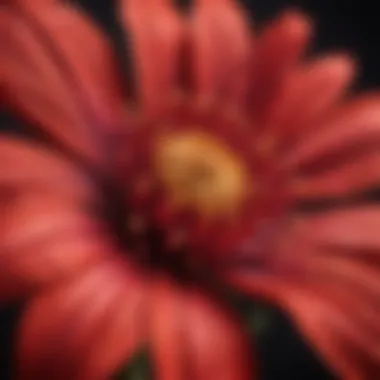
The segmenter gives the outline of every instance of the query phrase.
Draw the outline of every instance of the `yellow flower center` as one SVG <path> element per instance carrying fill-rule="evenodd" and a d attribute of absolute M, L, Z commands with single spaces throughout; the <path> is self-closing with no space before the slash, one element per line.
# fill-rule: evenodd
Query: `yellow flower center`
<path fill-rule="evenodd" d="M 248 172 L 243 162 L 228 147 L 208 134 L 192 130 L 171 133 L 161 136 L 157 141 L 155 153 L 155 169 L 159 180 L 163 185 L 174 205 L 191 208 L 204 217 L 228 217 L 239 211 L 249 187 Z"/>

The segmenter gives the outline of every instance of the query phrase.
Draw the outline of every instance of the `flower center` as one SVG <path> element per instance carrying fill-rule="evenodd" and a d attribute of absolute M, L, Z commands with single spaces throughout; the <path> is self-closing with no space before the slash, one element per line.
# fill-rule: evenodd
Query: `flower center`
<path fill-rule="evenodd" d="M 248 173 L 243 162 L 224 144 L 208 134 L 194 130 L 185 131 L 168 133 L 159 137 L 156 142 L 154 158 L 155 172 L 173 205 L 188 208 L 196 212 L 201 216 L 207 218 L 229 217 L 239 210 L 245 200 L 248 186 Z"/>
<path fill-rule="evenodd" d="M 257 132 L 254 126 L 245 121 L 244 115 L 216 105 L 200 105 L 186 100 L 170 104 L 155 114 L 136 117 L 136 126 L 121 139 L 117 149 L 116 173 L 125 187 L 127 220 L 124 226 L 126 239 L 134 251 L 142 252 L 141 257 L 150 256 L 148 261 L 170 266 L 173 260 L 179 260 L 184 267 L 193 268 L 194 261 L 206 268 L 214 264 L 248 257 L 259 257 L 273 239 L 267 231 L 273 231 L 268 227 L 262 227 L 263 221 L 280 219 L 288 201 L 283 189 L 283 176 L 278 172 L 274 161 L 267 151 L 260 155 L 257 148 Z"/>

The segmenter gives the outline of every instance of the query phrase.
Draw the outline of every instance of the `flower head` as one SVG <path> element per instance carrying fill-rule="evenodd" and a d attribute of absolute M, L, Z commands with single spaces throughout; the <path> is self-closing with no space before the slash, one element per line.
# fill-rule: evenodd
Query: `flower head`
<path fill-rule="evenodd" d="M 118 13 L 132 58 L 133 82 L 123 82 L 123 68 L 105 34 L 75 6 L 49 0 L 34 2 L 9 0 L 0 13 L 8 37 L 1 48 L 2 98 L 6 106 L 28 122 L 33 140 L 4 134 L 0 138 L 0 263 L 0 301 L 22 296 L 31 296 L 20 327 L 18 351 L 20 379 L 106 379 L 144 343 L 151 349 L 159 379 L 182 379 L 189 363 L 193 379 L 249 379 L 252 371 L 247 338 L 227 302 L 216 294 L 217 285 L 227 285 L 279 306 L 292 316 L 302 332 L 333 371 L 347 379 L 373 379 L 379 368 L 377 309 L 379 297 L 380 206 L 357 201 L 366 190 L 379 185 L 380 98 L 376 93 L 345 99 L 356 68 L 349 56 L 336 54 L 312 60 L 302 57 L 311 35 L 311 21 L 294 11 L 281 16 L 255 37 L 234 0 L 196 0 L 190 15 L 180 14 L 169 0 L 119 0 Z M 304 207 L 319 201 L 319 209 Z"/>

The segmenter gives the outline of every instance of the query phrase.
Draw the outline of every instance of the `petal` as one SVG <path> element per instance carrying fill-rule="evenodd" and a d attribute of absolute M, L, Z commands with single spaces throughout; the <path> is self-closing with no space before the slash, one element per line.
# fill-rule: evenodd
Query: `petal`
<path fill-rule="evenodd" d="M 374 152 L 368 151 L 357 157 L 353 157 L 348 160 L 337 167 L 331 167 L 330 169 L 320 172 L 308 174 L 299 174 L 290 184 L 293 194 L 297 199 L 312 198 L 336 198 L 354 195 L 364 191 L 375 187 L 379 187 L 380 183 L 380 151 L 374 151 Z"/>
<path fill-rule="evenodd" d="M 360 293 L 350 297 L 347 303 L 347 290 L 338 292 L 338 290 L 330 287 L 325 287 L 321 284 L 317 286 L 302 282 L 297 282 L 291 279 L 271 278 L 261 278 L 261 282 L 252 281 L 252 277 L 246 273 L 236 273 L 230 279 L 236 286 L 256 299 L 260 297 L 267 301 L 275 303 L 291 316 L 300 331 L 336 374 L 342 378 L 351 380 L 374 379 L 379 370 L 379 355 L 378 344 L 380 331 L 377 325 L 378 311 L 373 311 L 367 300 L 363 303 Z M 372 313 L 372 319 L 368 315 Z"/>
<path fill-rule="evenodd" d="M 298 169 L 307 172 L 310 167 L 314 169 L 319 166 L 325 167 L 333 165 L 334 161 L 343 162 L 351 157 L 358 152 L 367 151 L 369 147 L 373 147 L 377 145 L 380 138 L 380 98 L 378 94 L 366 94 L 355 98 L 335 111 L 329 120 L 318 128 L 314 128 L 300 143 L 281 160 L 283 166 L 289 169 Z"/>
<path fill-rule="evenodd" d="M 40 7 L 30 7 L 30 11 L 44 34 L 48 35 L 50 40 L 54 43 L 56 51 L 60 54 L 61 63 L 65 66 L 66 75 L 71 75 L 66 79 L 74 82 L 75 89 L 81 93 L 81 99 L 85 108 L 82 112 L 86 112 L 94 128 L 106 129 L 118 127 L 124 122 L 125 114 L 125 96 L 121 81 L 120 69 L 117 64 L 116 57 L 111 48 L 111 43 L 101 31 L 84 12 L 80 12 L 79 8 L 50 1 L 50 6 Z"/>
<path fill-rule="evenodd" d="M 292 239 L 294 247 L 298 246 L 303 253 L 298 259 L 298 269 L 302 276 L 332 289 L 343 286 L 346 291 L 350 289 L 352 300 L 367 299 L 367 309 L 377 304 L 380 313 L 380 240 L 378 236 L 378 230 L 380 223 L 380 206 L 363 206 L 354 208 L 325 212 L 318 215 L 301 218 L 283 239 Z M 283 255 L 295 260 L 295 255 L 282 251 Z"/>
<path fill-rule="evenodd" d="M 15 189 L 20 190 L 30 186 L 48 189 L 57 193 L 68 195 L 84 203 L 89 203 L 95 199 L 95 190 L 90 180 L 75 167 L 70 161 L 63 158 L 59 153 L 47 149 L 41 144 L 20 139 L 10 136 L 2 136 L 0 139 L 0 189 Z"/>
<path fill-rule="evenodd" d="M 21 322 L 18 343 L 18 379 L 41 379 L 102 380 L 111 377 L 121 364 L 129 360 L 141 342 L 145 329 L 140 319 L 144 300 L 144 286 L 142 280 L 133 268 L 128 267 L 118 261 L 104 262 L 68 284 L 45 293 L 31 301 Z"/>
<path fill-rule="evenodd" d="M 378 235 L 380 220 L 380 209 L 376 206 L 334 211 L 300 219 L 284 233 L 272 261 L 272 267 L 264 274 L 258 275 L 248 270 L 231 270 L 228 279 L 234 285 L 255 297 L 259 297 L 278 305 L 291 315 L 302 332 L 337 374 L 343 378 L 356 380 L 375 378 L 380 368 L 380 326 L 377 321 L 380 313 L 380 241 Z"/>
<path fill-rule="evenodd" d="M 185 377 L 186 369 L 186 352 L 183 341 L 185 329 L 182 323 L 182 318 L 180 300 L 177 290 L 177 285 L 164 276 L 151 279 L 151 309 L 150 316 L 151 324 L 150 328 L 152 352 L 155 365 L 154 371 L 158 379 L 169 380 L 180 380 Z"/>
<path fill-rule="evenodd" d="M 181 285 L 163 276 L 152 278 L 152 300 L 151 325 L 153 352 L 156 373 L 158 379 L 175 380 L 186 378 L 201 380 L 218 379 L 230 380 L 252 379 L 252 356 L 251 347 L 247 340 L 247 336 L 235 317 L 214 299 L 198 289 Z"/>
<path fill-rule="evenodd" d="M 2 57 L 0 69 L 2 78 L 1 94 L 6 106 L 19 113 L 59 145 L 92 162 L 100 163 L 102 158 L 101 141 L 98 133 L 94 133 L 88 113 L 78 97 L 78 92 L 71 84 L 62 60 L 60 53 L 56 51 L 53 43 L 47 35 L 43 34 L 36 23 L 28 17 L 27 21 L 9 12 L 2 27 L 2 36 L 0 53 Z"/>
<path fill-rule="evenodd" d="M 376 205 L 370 205 L 353 208 L 327 212 L 311 217 L 305 218 L 297 223 L 294 233 L 305 241 L 315 245 L 337 249 L 349 249 L 355 251 L 372 251 L 378 255 L 380 260 L 380 236 L 378 232 L 380 224 L 380 207 Z"/>
<path fill-rule="evenodd" d="M 188 343 L 189 361 L 191 365 L 192 378 L 199 380 L 218 379 L 231 380 L 252 379 L 253 370 L 252 357 L 252 350 L 247 338 L 247 334 L 233 315 L 219 306 L 217 301 L 206 297 L 201 291 L 195 290 L 193 291 L 188 291 L 183 295 L 184 299 L 183 307 L 186 312 L 184 318 L 186 326 L 186 338 Z"/>
<path fill-rule="evenodd" d="M 310 39 L 311 31 L 311 23 L 304 15 L 294 12 L 288 12 L 280 16 L 259 35 L 255 45 L 255 55 L 252 70 L 251 86 L 249 100 L 249 107 L 256 121 L 259 125 L 268 123 L 268 119 L 277 105 L 278 97 L 281 92 L 285 81 L 288 76 L 293 70 L 295 65 L 302 56 Z"/>
<path fill-rule="evenodd" d="M 200 99 L 214 99 L 232 102 L 235 106 L 240 104 L 245 96 L 248 76 L 248 62 L 251 45 L 250 32 L 244 15 L 234 1 L 226 0 L 209 1 L 205 0 L 197 0 L 194 5 L 193 16 L 190 23 L 190 29 L 191 67 L 194 71 L 191 85 Z"/>
<path fill-rule="evenodd" d="M 277 133 L 286 141 L 281 141 L 282 144 L 287 143 L 291 143 L 293 139 L 296 139 L 325 118 L 327 113 L 340 101 L 348 86 L 352 81 L 355 71 L 355 67 L 350 57 L 343 55 L 331 55 L 326 57 L 314 60 L 300 66 L 288 77 L 282 97 L 278 104 L 271 122 L 277 130 Z"/>
<path fill-rule="evenodd" d="M 127 34 L 130 34 L 135 70 L 134 76 L 137 80 L 137 91 L 138 99 L 145 111 L 153 111 L 162 104 L 170 93 L 177 90 L 179 75 L 179 54 L 183 37 L 183 27 L 182 22 L 178 14 L 170 4 L 170 0 L 122 0 L 120 6 L 120 14 Z"/>
<path fill-rule="evenodd" d="M 6 193 L 0 200 L 0 301 L 15 297 L 21 297 L 39 289 L 45 285 L 60 281 L 82 270 L 112 252 L 112 244 L 105 234 L 104 227 L 94 218 L 87 215 L 85 211 L 80 209 L 75 201 L 67 197 L 39 191 L 32 190 L 25 193 Z"/>
<path fill-rule="evenodd" d="M 10 5 L 21 5 L 25 7 L 30 6 L 38 4 L 38 6 L 43 5 L 49 4 L 53 2 L 56 2 L 56 0 L 3 0 L 3 3 L 6 4 L 6 3 Z"/>

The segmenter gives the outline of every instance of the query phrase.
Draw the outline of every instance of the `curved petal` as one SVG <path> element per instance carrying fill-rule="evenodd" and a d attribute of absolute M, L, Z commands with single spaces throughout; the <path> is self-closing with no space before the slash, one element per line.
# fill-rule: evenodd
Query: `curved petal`
<path fill-rule="evenodd" d="M 185 287 L 168 280 L 158 281 L 155 294 L 157 309 L 152 315 L 155 334 L 154 338 L 157 366 L 160 379 L 170 379 L 177 380 L 187 377 L 198 380 L 221 379 L 230 380 L 251 379 L 253 369 L 251 348 L 245 332 L 231 313 L 219 305 L 216 300 L 208 296 L 198 289 Z M 162 309 L 158 306 L 162 304 Z"/>
<path fill-rule="evenodd" d="M 98 133 L 95 132 L 87 111 L 78 96 L 79 91 L 72 86 L 71 79 L 66 71 L 60 55 L 55 49 L 54 44 L 38 25 L 29 17 L 21 17 L 15 12 L 9 12 L 2 26 L 0 54 L 2 58 L 0 65 L 1 78 L 1 94 L 6 106 L 18 112 L 37 127 L 46 135 L 63 147 L 92 162 L 101 163 L 104 158 L 104 149 Z M 91 61 L 87 63 L 91 65 Z"/>
<path fill-rule="evenodd" d="M 253 369 L 251 348 L 246 333 L 232 315 L 218 306 L 215 300 L 208 299 L 199 291 L 193 291 L 185 294 L 186 306 L 187 339 L 189 343 L 189 360 L 192 364 L 192 369 L 194 374 L 193 378 L 200 380 L 217 379 L 233 380 L 248 379 L 252 379 L 252 373 Z"/>
<path fill-rule="evenodd" d="M 95 190 L 93 185 L 87 177 L 83 174 L 69 161 L 65 159 L 57 152 L 47 149 L 41 144 L 9 136 L 2 136 L 0 139 L 0 189 L 12 189 L 19 191 L 28 187 L 35 187 L 70 196 L 84 204 L 88 204 L 95 200 Z"/>
<path fill-rule="evenodd" d="M 242 103 L 246 94 L 248 79 L 248 60 L 252 44 L 248 24 L 242 12 L 234 1 L 226 0 L 209 1 L 205 0 L 196 0 L 194 6 L 193 15 L 190 21 L 190 32 L 191 67 L 194 71 L 190 86 L 193 86 L 197 97 L 201 99 L 221 100 L 236 106 Z"/>
<path fill-rule="evenodd" d="M 176 92 L 180 73 L 179 68 L 180 58 L 179 54 L 182 46 L 184 26 L 178 14 L 171 5 L 171 0 L 121 0 L 120 13 L 126 32 L 130 34 L 131 40 L 131 48 L 133 55 L 133 65 L 135 69 L 134 75 L 137 79 L 137 91 L 138 99 L 145 111 L 149 112 L 154 110 L 170 97 L 170 93 Z"/>
<path fill-rule="evenodd" d="M 305 241 L 315 245 L 337 249 L 347 249 L 357 251 L 371 251 L 376 252 L 380 260 L 380 235 L 378 234 L 380 223 L 380 207 L 377 205 L 369 205 L 367 206 L 358 206 L 354 208 L 345 209 L 327 212 L 311 217 L 305 217 L 299 220 L 294 228 L 294 233 Z"/>
<path fill-rule="evenodd" d="M 332 111 L 333 107 L 340 101 L 353 79 L 355 71 L 355 67 L 351 58 L 345 55 L 332 55 L 317 59 L 302 65 L 293 72 L 287 79 L 286 84 L 272 119 L 270 123 L 283 140 L 280 144 L 291 144 L 293 139 L 298 139 L 319 122 L 325 118 L 328 113 Z"/>
<path fill-rule="evenodd" d="M 335 168 L 333 167 L 320 173 L 305 175 L 300 174 L 294 179 L 290 181 L 291 191 L 296 199 L 327 198 L 338 198 L 344 196 L 349 196 L 357 194 L 373 188 L 378 188 L 380 184 L 380 151 L 369 152 L 369 151 L 357 157 L 353 157 L 346 162 Z"/>
<path fill-rule="evenodd" d="M 380 222 L 380 208 L 375 206 L 329 212 L 301 219 L 285 233 L 272 260 L 272 266 L 259 276 L 248 270 L 231 270 L 228 280 L 239 288 L 257 297 L 261 297 L 280 306 L 291 315 L 305 336 L 341 378 L 357 380 L 374 378 L 380 369 L 380 327 L 377 321 L 380 313 L 380 241 L 378 233 Z"/>
<path fill-rule="evenodd" d="M 184 341 L 185 327 L 182 323 L 181 307 L 177 290 L 178 285 L 169 280 L 170 279 L 163 276 L 158 278 L 152 278 L 150 295 L 151 299 L 150 304 L 151 309 L 150 328 L 152 352 L 155 366 L 155 373 L 158 380 L 180 380 L 184 378 L 187 368 L 186 359 L 186 350 L 184 346 Z"/>
<path fill-rule="evenodd" d="M 281 93 L 286 79 L 292 72 L 296 64 L 302 56 L 308 44 L 311 34 L 311 23 L 304 15 L 294 12 L 288 12 L 275 19 L 273 23 L 267 27 L 257 39 L 255 46 L 255 54 L 253 64 L 251 71 L 252 78 L 250 83 L 249 102 L 248 106 L 253 115 L 254 119 L 258 125 L 266 125 L 273 111 L 277 108 L 278 97 Z"/>
<path fill-rule="evenodd" d="M 38 380 L 42 379 L 99 380 L 109 379 L 117 369 L 132 356 L 143 338 L 145 331 L 144 321 L 140 318 L 144 304 L 144 288 L 143 279 L 135 272 L 135 268 L 130 268 L 117 261 L 111 261 L 102 263 L 64 286 L 46 292 L 31 301 L 21 322 L 18 343 L 18 379 Z"/>
<path fill-rule="evenodd" d="M 379 144 L 380 134 L 380 99 L 379 94 L 366 94 L 356 98 L 341 107 L 322 125 L 318 129 L 314 128 L 312 132 L 305 136 L 295 148 L 288 152 L 281 161 L 283 166 L 289 169 L 301 169 L 306 173 L 309 167 L 315 168 L 319 166 L 325 167 L 328 161 L 328 166 L 332 166 L 337 159 L 339 163 L 348 159 L 356 152 L 368 150 L 368 147 L 375 147 Z"/>
<path fill-rule="evenodd" d="M 29 6 L 34 5 L 35 7 L 36 3 L 38 6 L 43 5 L 49 4 L 58 1 L 56 0 L 14 0 L 3 0 L 3 2 L 1 3 L 12 5 L 16 5 Z"/>
<path fill-rule="evenodd" d="M 377 327 L 378 311 L 373 311 L 367 301 L 363 303 L 360 294 L 356 294 L 347 302 L 347 290 L 339 292 L 323 285 L 315 286 L 302 282 L 296 282 L 290 279 L 262 278 L 260 283 L 253 281 L 248 274 L 236 274 L 231 280 L 235 285 L 245 292 L 252 294 L 257 299 L 258 295 L 278 305 L 293 318 L 300 331 L 338 376 L 348 380 L 359 380 L 376 378 L 379 369 L 379 351 L 378 347 L 379 335 L 379 328 Z M 357 309 L 364 306 L 366 309 Z M 372 318 L 367 317 L 372 313 Z"/>
<path fill-rule="evenodd" d="M 81 93 L 81 100 L 84 108 L 83 110 L 94 127 L 101 129 L 113 129 L 124 123 L 125 113 L 125 103 L 126 99 L 122 85 L 121 77 L 115 54 L 111 48 L 111 43 L 97 26 L 81 11 L 77 7 L 50 1 L 49 6 L 41 7 L 30 7 L 30 12 L 41 30 L 55 46 L 55 50 L 59 55 L 67 77 L 67 81 L 71 81 L 74 88 Z"/>
<path fill-rule="evenodd" d="M 31 189 L 27 191 L 23 191 L 4 193 L 0 199 L 0 301 L 15 297 L 21 297 L 37 290 L 46 285 L 60 281 L 81 271 L 104 256 L 109 255 L 112 250 L 112 244 L 106 235 L 103 227 L 95 218 L 88 216 L 84 210 L 79 209 L 77 202 L 69 197 Z"/>

